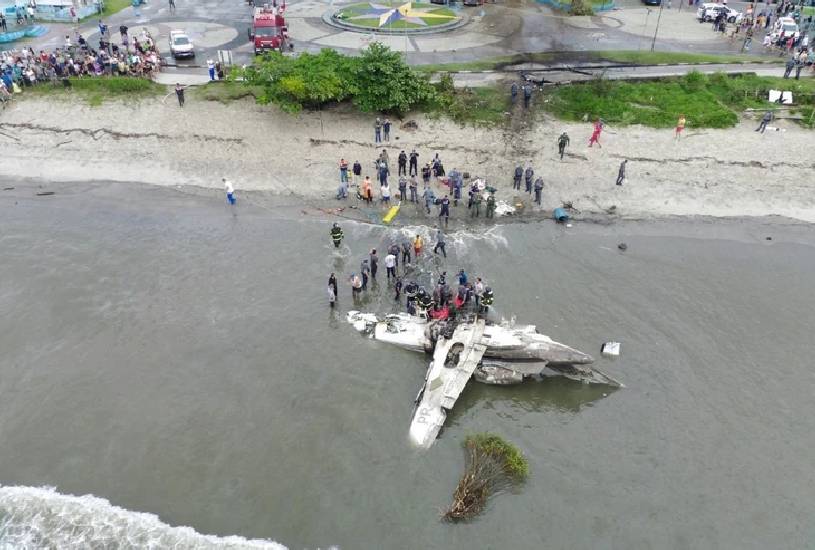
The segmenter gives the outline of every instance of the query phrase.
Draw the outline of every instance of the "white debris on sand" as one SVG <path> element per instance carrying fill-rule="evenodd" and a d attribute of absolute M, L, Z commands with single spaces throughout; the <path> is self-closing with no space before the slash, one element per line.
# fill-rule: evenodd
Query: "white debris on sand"
<path fill-rule="evenodd" d="M 614 215 L 631 218 L 674 215 L 745 216 L 779 215 L 815 222 L 815 184 L 811 154 L 812 133 L 781 120 L 787 132 L 754 132 L 757 122 L 747 121 L 729 130 L 690 130 L 677 141 L 672 130 L 639 127 L 609 128 L 601 136 L 602 147 L 587 148 L 591 125 L 587 123 L 540 123 L 508 142 L 503 129 L 462 127 L 447 120 L 429 120 L 418 114 L 407 117 L 418 121 L 417 131 L 403 132 L 395 124 L 390 143 L 374 145 L 373 118 L 337 108 L 293 116 L 246 100 L 223 104 L 190 99 L 182 110 L 173 101 L 145 100 L 138 103 L 110 103 L 94 108 L 78 102 L 25 98 L 3 111 L 1 138 L 5 159 L 0 168 L 0 177 L 42 179 L 52 181 L 120 181 L 167 185 L 192 185 L 217 188 L 224 173 L 244 190 L 261 189 L 281 194 L 331 199 L 339 182 L 338 160 L 361 161 L 364 175 L 373 175 L 373 159 L 386 147 L 392 160 L 403 150 L 418 149 L 420 167 L 438 152 L 448 172 L 454 168 L 476 173 L 498 189 L 497 198 L 514 205 L 516 194 L 510 186 L 514 166 L 530 161 L 544 180 L 544 208 L 553 208 L 570 201 L 581 213 L 606 213 L 615 204 Z M 558 159 L 556 141 L 561 131 L 567 131 L 572 139 L 563 162 Z M 629 159 L 625 186 L 614 185 L 620 160 Z"/>

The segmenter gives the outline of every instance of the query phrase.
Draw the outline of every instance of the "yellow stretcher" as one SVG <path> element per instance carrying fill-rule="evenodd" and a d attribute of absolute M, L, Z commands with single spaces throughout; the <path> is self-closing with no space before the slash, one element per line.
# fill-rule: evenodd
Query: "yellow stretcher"
<path fill-rule="evenodd" d="M 401 205 L 401 201 L 396 205 L 391 207 L 385 215 L 382 220 L 384 224 L 390 224 L 392 220 L 396 217 L 400 209 Z"/>

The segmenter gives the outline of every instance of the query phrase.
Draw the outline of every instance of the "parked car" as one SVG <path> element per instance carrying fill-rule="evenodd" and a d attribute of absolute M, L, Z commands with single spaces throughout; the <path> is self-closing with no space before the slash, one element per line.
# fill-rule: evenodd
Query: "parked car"
<path fill-rule="evenodd" d="M 642 0 L 644 5 L 658 6 L 661 4 L 661 0 Z"/>
<path fill-rule="evenodd" d="M 174 30 L 170 32 L 169 43 L 170 51 L 174 58 L 185 57 L 194 57 L 195 55 L 193 43 L 185 33 L 180 30 Z"/>
<path fill-rule="evenodd" d="M 799 32 L 799 27 L 793 18 L 789 17 L 782 17 L 784 18 L 779 18 L 773 26 L 771 36 L 771 40 L 776 41 L 782 34 L 786 37 L 793 36 L 798 36 Z"/>
<path fill-rule="evenodd" d="M 709 22 L 715 20 L 718 15 L 723 12 L 725 13 L 727 22 L 732 23 L 740 23 L 744 15 L 742 13 L 725 5 L 716 3 L 703 3 L 697 10 L 697 19 L 701 22 Z"/>

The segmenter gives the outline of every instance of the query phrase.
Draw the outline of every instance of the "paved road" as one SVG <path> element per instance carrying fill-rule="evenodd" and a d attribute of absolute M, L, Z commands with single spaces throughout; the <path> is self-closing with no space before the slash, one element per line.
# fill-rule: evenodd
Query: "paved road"
<path fill-rule="evenodd" d="M 508 0 L 503 4 L 493 4 L 480 8 L 458 8 L 471 22 L 459 29 L 437 35 L 376 37 L 394 49 L 404 52 L 409 62 L 414 64 L 468 61 L 493 56 L 532 51 L 566 51 L 650 49 L 657 18 L 661 21 L 656 44 L 658 50 L 703 52 L 734 52 L 740 50 L 741 43 L 727 40 L 711 32 L 709 26 L 696 24 L 692 9 L 664 9 L 661 17 L 637 3 L 627 0 L 622 8 L 593 17 L 567 17 L 531 0 Z M 165 51 L 170 29 L 181 28 L 188 32 L 197 48 L 195 60 L 177 62 L 177 67 L 169 67 L 162 78 L 190 83 L 200 80 L 205 60 L 217 57 L 217 50 L 232 50 L 235 62 L 241 64 L 251 62 L 252 52 L 246 33 L 251 21 L 251 10 L 243 0 L 176 0 L 177 11 L 171 14 L 166 0 L 154 0 L 137 13 L 130 7 L 105 21 L 115 32 L 123 22 L 134 32 L 146 26 Z M 347 53 L 355 52 L 369 43 L 371 35 L 349 32 L 327 26 L 321 17 L 329 8 L 329 4 L 312 0 L 293 0 L 287 11 L 287 18 L 296 51 L 316 51 L 327 46 Z M 34 48 L 54 48 L 63 43 L 65 34 L 74 32 L 69 25 L 51 25 L 50 33 L 34 41 Z M 93 43 L 99 38 L 95 20 L 81 26 L 80 31 Z"/>

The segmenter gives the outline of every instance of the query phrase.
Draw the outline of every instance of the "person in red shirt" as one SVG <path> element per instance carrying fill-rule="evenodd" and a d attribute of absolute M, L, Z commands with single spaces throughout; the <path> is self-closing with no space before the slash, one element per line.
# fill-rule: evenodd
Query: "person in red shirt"
<path fill-rule="evenodd" d="M 603 126 L 602 120 L 598 118 L 594 124 L 594 129 L 589 141 L 589 147 L 592 147 L 593 143 L 597 143 L 598 147 L 602 147 L 599 141 L 599 139 Z"/>

